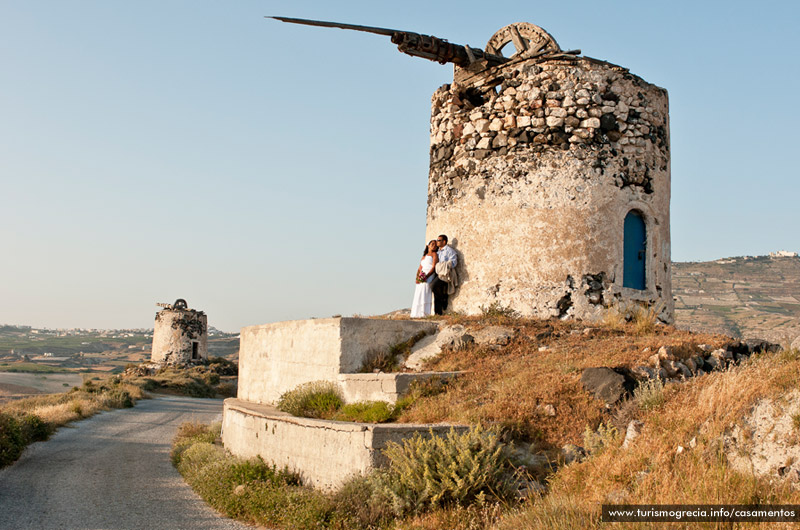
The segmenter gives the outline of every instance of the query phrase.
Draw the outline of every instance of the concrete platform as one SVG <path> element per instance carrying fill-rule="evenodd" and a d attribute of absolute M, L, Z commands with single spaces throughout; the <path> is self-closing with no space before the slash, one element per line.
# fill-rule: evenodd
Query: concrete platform
<path fill-rule="evenodd" d="M 272 406 L 256 404 L 230 397 L 224 401 L 223 428 L 222 437 L 224 445 L 232 454 L 247 458 L 258 456 L 280 468 L 286 467 L 300 473 L 307 483 L 319 488 L 330 489 L 338 487 L 351 475 L 368 473 L 373 468 L 385 465 L 388 459 L 381 452 L 390 441 L 399 443 L 417 433 L 427 436 L 434 435 L 446 435 L 451 428 L 460 431 L 467 430 L 468 426 L 443 424 L 432 425 L 408 424 L 369 424 L 298 418 L 279 411 Z"/>
<path fill-rule="evenodd" d="M 412 383 L 416 381 L 422 381 L 434 377 L 449 379 L 457 376 L 462 372 L 430 372 L 408 373 L 384 373 L 339 374 L 338 379 L 345 402 L 350 403 L 361 401 L 386 401 L 393 404 L 408 391 Z"/>
<path fill-rule="evenodd" d="M 334 318 L 281 322 L 242 328 L 241 333 L 239 359 L 238 397 L 249 402 L 266 404 L 275 403 L 281 394 L 303 383 L 320 380 L 338 382 L 339 374 L 357 373 L 369 357 L 410 339 L 420 333 L 431 334 L 439 328 L 435 322 L 339 317 Z"/>

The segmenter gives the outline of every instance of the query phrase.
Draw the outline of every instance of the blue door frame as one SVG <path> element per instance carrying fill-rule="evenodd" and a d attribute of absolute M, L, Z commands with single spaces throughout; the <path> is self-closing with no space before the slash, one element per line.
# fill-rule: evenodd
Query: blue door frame
<path fill-rule="evenodd" d="M 646 290 L 646 227 L 642 214 L 635 210 L 631 210 L 626 216 L 624 222 L 624 252 L 623 285 L 625 287 L 641 290 Z"/>

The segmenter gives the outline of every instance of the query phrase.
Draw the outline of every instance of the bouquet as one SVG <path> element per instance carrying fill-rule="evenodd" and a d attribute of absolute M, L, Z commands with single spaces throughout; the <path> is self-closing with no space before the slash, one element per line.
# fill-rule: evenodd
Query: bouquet
<path fill-rule="evenodd" d="M 416 279 L 416 283 L 425 283 L 427 279 L 427 278 L 426 274 L 422 271 L 420 271 Z"/>

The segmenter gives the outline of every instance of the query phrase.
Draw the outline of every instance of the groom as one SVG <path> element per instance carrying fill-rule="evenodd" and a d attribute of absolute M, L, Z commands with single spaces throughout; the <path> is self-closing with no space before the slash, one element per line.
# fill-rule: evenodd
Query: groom
<path fill-rule="evenodd" d="M 448 283 L 440 279 L 438 275 L 434 275 L 434 278 L 431 284 L 431 288 L 434 296 L 434 313 L 441 316 L 447 308 L 448 304 Z M 438 263 L 447 262 L 451 264 L 452 269 L 455 269 L 457 265 L 457 254 L 455 250 L 448 245 L 448 237 L 443 234 L 438 236 L 437 240 L 438 252 Z"/>

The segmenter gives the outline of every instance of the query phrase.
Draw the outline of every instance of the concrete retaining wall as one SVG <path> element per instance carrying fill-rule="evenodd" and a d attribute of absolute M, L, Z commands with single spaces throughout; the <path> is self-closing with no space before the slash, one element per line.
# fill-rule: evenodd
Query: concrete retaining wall
<path fill-rule="evenodd" d="M 321 488 L 329 489 L 338 487 L 353 474 L 363 474 L 376 467 L 384 465 L 388 462 L 381 452 L 391 440 L 398 443 L 416 433 L 440 435 L 446 435 L 451 428 L 461 431 L 466 430 L 467 426 L 396 424 L 367 424 L 310 419 L 293 417 L 270 406 L 253 404 L 234 398 L 228 398 L 224 403 L 222 442 L 232 454 L 247 458 L 258 456 L 280 468 L 285 466 L 302 474 L 306 483 Z"/>
<path fill-rule="evenodd" d="M 403 321 L 357 318 L 329 318 L 275 323 L 242 328 L 240 341 L 238 398 L 255 403 L 275 403 L 281 394 L 306 382 L 318 380 L 338 381 L 339 374 L 357 372 L 369 356 L 410 339 L 420 332 L 431 333 L 437 329 L 437 324 L 431 322 Z"/>

